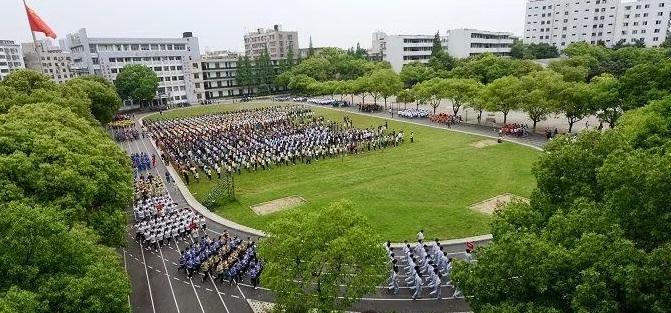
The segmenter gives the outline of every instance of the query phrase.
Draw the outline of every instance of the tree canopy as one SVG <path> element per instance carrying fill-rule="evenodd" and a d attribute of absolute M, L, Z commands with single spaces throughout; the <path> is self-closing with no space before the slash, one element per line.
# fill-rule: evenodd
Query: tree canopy
<path fill-rule="evenodd" d="M 510 52 L 510 56 L 517 59 L 547 59 L 556 58 L 560 55 L 556 47 L 551 45 L 547 43 L 538 43 L 524 44 L 522 41 L 518 40 L 513 45 Z"/>
<path fill-rule="evenodd" d="M 111 121 L 116 113 L 123 104 L 114 87 L 108 83 L 100 76 L 92 76 L 92 75 L 73 79 L 67 82 L 66 84 L 73 87 L 82 89 L 91 101 L 91 111 L 93 115 L 100 123 L 104 125 Z"/>
<path fill-rule="evenodd" d="M 377 285 L 386 279 L 388 258 L 380 243 L 381 239 L 377 236 L 363 216 L 357 213 L 350 202 L 340 200 L 316 212 L 292 211 L 282 218 L 272 223 L 267 229 L 268 236 L 259 245 L 259 256 L 266 261 L 262 283 L 276 295 L 277 305 L 288 312 L 329 312 L 345 310 L 358 301 L 362 296 L 375 292 Z"/>
<path fill-rule="evenodd" d="M 129 312 L 130 308 L 127 298 L 131 291 L 129 279 L 121 264 L 120 256 L 111 248 L 97 244 L 99 237 L 89 229 L 80 225 L 69 226 L 62 222 L 62 213 L 50 207 L 37 206 L 24 203 L 13 202 L 0 205 L 0 235 L 3 239 L 0 245 L 0 270 L 3 274 L 0 278 L 0 311 L 5 312 L 37 313 L 60 312 Z"/>
<path fill-rule="evenodd" d="M 42 74 L 24 70 L 10 74 L 0 86 L 0 239 L 0 312 L 128 312 L 130 308 L 127 298 L 131 291 L 127 275 L 121 266 L 119 255 L 108 246 L 123 245 L 126 222 L 125 210 L 130 203 L 132 192 L 132 177 L 128 157 L 93 118 L 91 102 L 100 97 L 112 97 L 115 91 L 97 78 L 82 78 L 67 84 L 53 84 Z"/>
<path fill-rule="evenodd" d="M 47 203 L 62 210 L 68 224 L 84 222 L 99 234 L 104 243 L 111 245 L 120 245 L 124 242 L 123 231 L 126 223 L 125 210 L 130 203 L 132 192 L 132 177 L 128 158 L 118 145 L 111 141 L 103 130 L 86 122 L 67 109 L 52 103 L 36 103 L 11 108 L 8 113 L 0 116 L 0 186 L 0 198 L 2 202 L 25 200 L 31 203 Z"/>
<path fill-rule="evenodd" d="M 159 81 L 157 74 L 148 66 L 141 64 L 127 64 L 120 71 L 116 78 L 115 84 L 119 96 L 124 100 L 129 99 L 138 102 L 142 105 L 146 105 L 156 97 Z"/>
<path fill-rule="evenodd" d="M 671 260 L 671 243 L 669 209 L 671 184 L 667 178 L 671 173 L 671 97 L 666 97 L 641 108 L 625 112 L 615 129 L 603 132 L 588 131 L 575 136 L 560 136 L 546 145 L 544 152 L 533 168 L 538 184 L 529 204 L 515 203 L 496 213 L 492 222 L 493 242 L 476 250 L 477 263 L 456 262 L 452 279 L 470 297 L 466 299 L 475 311 L 496 312 L 666 312 L 671 305 L 668 264 Z"/>

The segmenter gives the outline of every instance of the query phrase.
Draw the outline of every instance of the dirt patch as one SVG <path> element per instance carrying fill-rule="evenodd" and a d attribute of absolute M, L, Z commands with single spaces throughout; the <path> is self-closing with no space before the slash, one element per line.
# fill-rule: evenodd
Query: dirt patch
<path fill-rule="evenodd" d="M 529 199 L 509 193 L 504 193 L 506 194 L 499 195 L 471 205 L 469 207 L 482 213 L 490 215 L 494 213 L 498 209 L 503 207 L 509 203 L 515 201 L 519 201 L 529 203 Z"/>
<path fill-rule="evenodd" d="M 285 210 L 293 208 L 301 205 L 308 202 L 300 196 L 290 196 L 262 203 L 251 206 L 249 207 L 258 215 L 266 215 Z"/>
<path fill-rule="evenodd" d="M 484 139 L 486 140 L 482 140 L 475 142 L 471 143 L 470 145 L 476 148 L 483 148 L 489 146 L 496 145 L 497 143 L 497 141 L 492 139 Z"/>

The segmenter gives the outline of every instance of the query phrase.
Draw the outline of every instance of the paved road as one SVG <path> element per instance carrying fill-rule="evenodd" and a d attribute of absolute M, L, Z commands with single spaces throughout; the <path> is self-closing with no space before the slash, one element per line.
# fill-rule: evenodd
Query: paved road
<path fill-rule="evenodd" d="M 130 301 L 134 311 L 140 313 L 173 312 L 224 312 L 229 313 L 252 312 L 245 299 L 273 302 L 273 296 L 263 287 L 252 289 L 247 278 L 239 285 L 230 286 L 226 283 L 202 282 L 199 277 L 189 280 L 184 272 L 177 272 L 179 252 L 190 243 L 182 240 L 175 246 L 164 247 L 157 252 L 147 250 L 134 240 L 134 235 L 131 225 L 128 225 L 126 235 L 129 244 L 126 249 L 120 249 L 118 253 L 123 254 L 125 267 L 129 273 L 133 290 Z M 373 309 L 380 311 L 413 312 L 461 312 L 470 310 L 464 299 L 453 299 L 454 287 L 448 283 L 443 283 L 441 299 L 429 298 L 430 289 L 425 287 L 422 292 L 424 298 L 414 301 L 411 298 L 412 293 L 409 287 L 401 283 L 399 294 L 393 296 L 387 292 L 386 286 L 380 286 L 376 293 L 366 297 L 351 309 L 358 311 Z M 120 144 L 128 153 L 141 152 L 159 155 L 148 139 L 133 141 Z M 451 257 L 459 258 L 463 256 L 464 244 L 456 244 L 444 247 Z M 150 171 L 154 176 L 164 180 L 166 168 L 157 156 L 157 167 Z M 224 227 L 209 220 L 207 226 L 209 235 L 215 235 L 223 231 Z M 188 206 L 180 193 L 168 188 L 171 196 L 180 206 Z M 248 237 L 249 234 L 231 229 L 226 229 L 233 235 Z M 399 257 L 399 263 L 403 273 L 405 264 Z M 129 221 L 134 220 L 129 207 Z M 405 275 L 398 275 L 401 281 L 405 280 Z M 399 256 L 403 253 L 397 250 L 395 255 Z M 412 122 L 424 123 L 421 119 Z M 463 128 L 461 124 L 453 128 Z M 491 128 L 488 135 L 493 135 Z M 530 140 L 529 145 L 535 145 Z M 486 132 L 484 127 L 481 132 Z"/>

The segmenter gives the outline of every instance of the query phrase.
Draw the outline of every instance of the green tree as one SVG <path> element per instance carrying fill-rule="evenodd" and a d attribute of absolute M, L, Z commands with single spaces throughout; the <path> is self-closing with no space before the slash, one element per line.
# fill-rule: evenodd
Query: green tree
<path fill-rule="evenodd" d="M 386 110 L 387 104 L 387 99 L 390 97 L 395 95 L 403 89 L 403 84 L 398 74 L 390 69 L 384 69 L 373 72 L 370 77 L 370 80 L 373 84 L 375 92 L 384 99 L 384 107 Z"/>
<path fill-rule="evenodd" d="M 311 91 L 310 87 L 312 84 L 317 82 L 315 79 L 304 74 L 300 74 L 298 75 L 292 76 L 288 85 L 289 89 L 297 91 L 305 95 L 309 95 Z"/>
<path fill-rule="evenodd" d="M 574 124 L 587 116 L 596 113 L 592 100 L 594 97 L 593 91 L 588 84 L 580 82 L 576 83 L 567 83 L 567 86 L 558 95 L 558 111 L 563 113 L 567 120 L 569 126 L 568 131 L 570 133 Z"/>
<path fill-rule="evenodd" d="M 444 81 L 446 90 L 445 91 L 445 98 L 452 100 L 452 107 L 455 117 L 459 112 L 460 108 L 465 104 L 472 102 L 478 94 L 480 89 L 484 87 L 481 83 L 473 79 L 445 79 Z"/>
<path fill-rule="evenodd" d="M 310 312 L 314 310 L 325 313 L 347 309 L 365 295 L 375 292 L 377 285 L 386 279 L 388 259 L 378 237 L 363 216 L 355 211 L 350 202 L 343 201 L 333 203 L 315 213 L 294 211 L 274 222 L 267 229 L 268 237 L 259 244 L 259 256 L 267 262 L 261 282 L 275 294 L 279 308 L 288 312 Z"/>
<path fill-rule="evenodd" d="M 418 61 L 414 61 L 414 62 L 404 65 L 400 73 L 400 77 L 406 87 L 410 88 L 416 84 L 434 78 L 434 73 L 433 69 L 428 67 L 424 64 Z"/>
<path fill-rule="evenodd" d="M 412 103 L 416 101 L 414 93 L 411 89 L 404 89 L 397 94 L 396 100 L 404 104 L 404 109 L 407 109 L 407 103 Z"/>
<path fill-rule="evenodd" d="M 5 77 L 0 84 L 3 86 L 11 88 L 23 94 L 30 94 L 32 91 L 37 89 L 42 90 L 56 90 L 56 84 L 47 76 L 45 74 L 27 69 L 20 69 Z"/>
<path fill-rule="evenodd" d="M 31 73 L 31 70 L 20 70 L 10 74 L 0 84 L 0 114 L 6 113 L 13 107 L 36 103 L 53 103 L 63 108 L 67 108 L 78 116 L 85 119 L 92 124 L 97 123 L 94 118 L 91 112 L 91 101 L 84 90 L 67 85 L 61 84 L 57 85 L 52 83 L 49 78 L 37 72 Z"/>
<path fill-rule="evenodd" d="M 314 49 L 312 41 L 312 37 L 310 35 L 309 40 L 309 46 L 308 51 L 307 58 L 311 58 L 313 57 L 315 53 L 314 54 Z"/>
<path fill-rule="evenodd" d="M 294 65 L 295 60 L 294 55 L 293 45 L 289 45 L 287 49 L 286 60 L 285 65 L 286 63 L 286 67 L 285 71 L 288 71 L 292 69 L 295 64 Z"/>
<path fill-rule="evenodd" d="M 529 51 L 528 47 L 529 46 L 525 44 L 520 40 L 516 40 L 513 44 L 511 48 L 510 55 L 512 58 L 519 59 L 529 59 L 533 58 L 533 57 Z"/>
<path fill-rule="evenodd" d="M 119 96 L 123 99 L 129 99 L 139 103 L 142 105 L 148 105 L 156 96 L 159 80 L 155 72 L 148 66 L 141 64 L 127 64 L 120 71 L 116 78 L 115 84 Z"/>
<path fill-rule="evenodd" d="M 664 41 L 660 44 L 660 47 L 665 48 L 671 48 L 671 31 L 669 31 L 667 30 L 666 36 Z"/>
<path fill-rule="evenodd" d="M 549 114 L 553 113 L 557 110 L 559 95 L 566 86 L 563 81 L 561 75 L 551 71 L 546 70 L 535 72 L 521 78 L 521 82 L 524 86 L 525 92 L 521 106 L 521 109 L 527 113 L 529 117 L 533 122 L 533 130 L 535 133 L 536 127 L 538 122 L 546 119 Z"/>
<path fill-rule="evenodd" d="M 270 59 L 267 48 L 262 51 L 260 56 L 255 60 L 254 77 L 256 80 L 255 84 L 258 85 L 259 95 L 268 95 L 271 90 L 271 86 L 274 84 L 276 75 L 275 74 L 275 70 Z"/>
<path fill-rule="evenodd" d="M 529 60 L 520 60 L 498 57 L 491 54 L 484 54 L 461 63 L 449 72 L 448 76 L 451 78 L 470 78 L 475 79 L 484 84 L 488 84 L 499 78 L 512 75 L 518 78 L 533 72 L 542 70 L 541 66 Z"/>
<path fill-rule="evenodd" d="M 333 72 L 333 68 L 330 63 L 328 59 L 320 57 L 313 57 L 303 61 L 303 62 L 296 66 L 294 68 L 292 71 L 294 75 L 305 75 L 313 78 L 318 81 L 326 81 L 334 78 Z"/>
<path fill-rule="evenodd" d="M 436 56 L 440 53 L 444 51 L 443 48 L 442 44 L 442 40 L 440 36 L 440 32 L 438 30 L 434 36 L 432 46 L 432 50 L 431 57 Z"/>
<path fill-rule="evenodd" d="M 61 212 L 52 208 L 15 202 L 0 205 L 0 235 L 3 239 L 0 243 L 0 270 L 3 274 L 0 278 L 0 308 L 4 312 L 130 312 L 128 300 L 131 290 L 127 274 L 122 267 L 119 255 L 111 248 L 97 244 L 99 237 L 89 229 L 78 224 L 68 225 L 62 222 Z"/>
<path fill-rule="evenodd" d="M 125 211 L 130 204 L 132 195 L 132 176 L 128 157 L 117 144 L 110 140 L 107 133 L 82 119 L 67 109 L 51 103 L 37 103 L 12 107 L 7 114 L 0 115 L 0 168 L 0 202 L 19 201 L 23 200 L 33 203 L 47 203 L 62 210 L 67 222 L 71 225 L 81 222 L 94 229 L 105 245 L 121 245 L 125 242 L 124 233 L 126 222 Z"/>
<path fill-rule="evenodd" d="M 91 111 L 93 115 L 100 123 L 104 125 L 111 121 L 116 113 L 122 105 L 121 99 L 118 95 L 114 87 L 107 82 L 101 83 L 99 79 L 95 78 L 97 76 L 85 76 L 83 77 L 74 79 L 67 82 L 66 84 L 75 88 L 79 88 L 87 94 L 91 102 Z"/>
<path fill-rule="evenodd" d="M 589 85 L 593 92 L 592 104 L 600 121 L 608 123 L 610 128 L 614 128 L 617 121 L 623 112 L 622 108 L 623 102 L 618 90 L 619 82 L 613 75 L 606 74 L 605 74 L 592 78 Z"/>
<path fill-rule="evenodd" d="M 445 79 L 435 78 L 415 85 L 412 89 L 415 95 L 416 99 L 425 103 L 429 104 L 433 109 L 433 114 L 435 115 L 437 109 L 440 105 L 442 99 L 446 97 L 447 88 Z"/>
<path fill-rule="evenodd" d="M 248 56 L 243 57 L 239 57 L 237 62 L 236 73 L 236 78 L 237 84 L 241 86 L 247 90 L 247 95 L 251 95 L 253 91 L 253 87 L 256 83 L 255 72 L 251 61 Z"/>
<path fill-rule="evenodd" d="M 548 143 L 533 169 L 538 183 L 529 204 L 515 203 L 495 213 L 492 223 L 493 242 L 475 252 L 478 261 L 473 263 L 456 262 L 453 269 L 453 282 L 468 295 L 467 300 L 475 311 L 502 312 L 664 312 L 671 305 L 668 263 L 671 259 L 671 237 L 666 230 L 671 226 L 668 218 L 669 184 L 667 177 L 671 174 L 671 160 L 668 153 L 671 141 L 671 96 L 625 113 L 614 130 L 603 132 L 587 131 L 575 136 L 560 136 Z"/>
<path fill-rule="evenodd" d="M 520 108 L 524 95 L 523 86 L 520 80 L 513 76 L 506 76 L 495 80 L 486 86 L 483 91 L 479 96 L 487 105 L 488 110 L 502 112 L 504 115 L 504 119 L 503 123 L 507 124 L 507 116 L 510 111 Z"/>

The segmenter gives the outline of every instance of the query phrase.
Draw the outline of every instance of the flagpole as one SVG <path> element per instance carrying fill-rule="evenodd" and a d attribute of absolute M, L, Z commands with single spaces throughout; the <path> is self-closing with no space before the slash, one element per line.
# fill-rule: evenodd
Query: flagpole
<path fill-rule="evenodd" d="M 41 61 L 42 61 L 38 46 L 38 45 L 35 33 L 32 29 L 30 25 L 30 19 L 29 22 L 29 27 L 32 37 L 34 45 L 34 50 L 37 56 L 38 63 L 39 65 L 40 73 L 45 74 L 43 66 Z M 26 13 L 28 13 L 27 9 L 27 5 L 25 0 L 23 0 L 24 6 L 25 11 L 26 9 Z"/>

